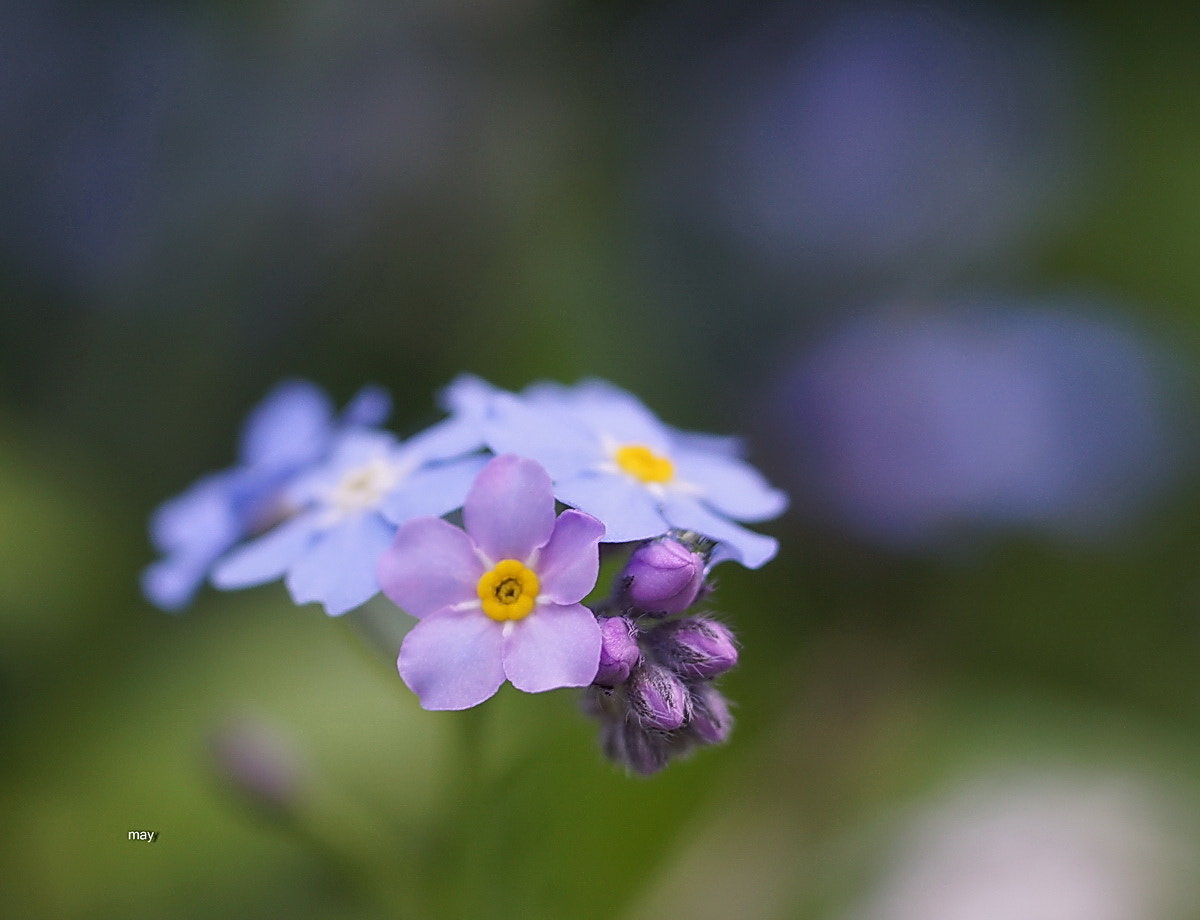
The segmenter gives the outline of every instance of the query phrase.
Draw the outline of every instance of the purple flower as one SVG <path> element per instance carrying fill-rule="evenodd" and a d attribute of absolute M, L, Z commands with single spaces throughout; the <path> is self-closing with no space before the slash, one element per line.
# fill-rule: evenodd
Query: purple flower
<path fill-rule="evenodd" d="M 399 673 L 427 710 L 466 710 L 491 697 L 506 679 L 526 693 L 589 685 L 597 673 L 601 646 L 601 631 L 592 612 L 580 602 L 595 584 L 598 573 L 598 544 L 605 528 L 589 514 L 569 509 L 556 518 L 551 478 L 537 462 L 505 454 L 491 459 L 472 483 L 463 508 L 465 531 L 437 517 L 421 517 L 403 524 L 377 566 L 379 582 L 387 596 L 420 621 L 405 638 L 398 659 Z"/>
<path fill-rule="evenodd" d="M 862 537 L 894 545 L 939 545 L 967 528 L 1032 527 L 1068 534 L 1093 535 L 1112 529 L 1154 492 L 1170 469 L 1170 398 L 1155 350 L 1122 326 L 1094 314 L 993 300 L 969 300 L 922 313 L 905 310 L 867 316 L 819 343 L 791 367 L 778 392 L 776 442 L 787 452 L 783 460 L 795 477 L 794 487 L 814 510 Z"/>
<path fill-rule="evenodd" d="M 141 585 L 148 599 L 161 608 L 174 611 L 187 605 L 218 559 L 240 541 L 265 530 L 293 511 L 282 489 L 291 476 L 325 456 L 338 433 L 380 423 L 387 415 L 391 404 L 385 392 L 375 387 L 365 387 L 336 419 L 333 404 L 321 389 L 307 381 L 288 381 L 278 385 L 250 414 L 242 433 L 239 461 L 234 467 L 204 477 L 184 493 L 162 504 L 151 520 L 151 540 L 165 556 L 144 571 Z"/>
<path fill-rule="evenodd" d="M 380 430 L 353 430 L 339 438 L 328 461 L 295 479 L 287 488 L 287 499 L 298 513 L 262 537 L 234 551 L 215 567 L 212 580 L 219 588 L 242 588 L 283 577 L 295 603 L 321 602 L 330 615 L 340 615 L 364 603 L 380 591 L 375 571 L 379 558 L 391 542 L 398 523 L 419 516 L 444 514 L 461 506 L 473 478 L 485 461 L 481 455 L 454 456 L 472 445 L 471 432 L 451 420 L 402 443 Z"/>
<path fill-rule="evenodd" d="M 760 521 L 776 516 L 787 506 L 786 495 L 770 486 L 756 470 L 735 455 L 734 441 L 676 431 L 663 424 L 633 396 L 602 381 L 590 380 L 569 389 L 548 383 L 529 388 L 521 397 L 499 391 L 490 397 L 484 432 L 488 446 L 498 453 L 513 453 L 531 457 L 546 467 L 554 482 L 554 495 L 565 503 L 599 517 L 606 527 L 605 542 L 625 542 L 660 536 L 673 528 L 693 531 L 722 544 L 716 558 L 732 557 L 755 569 L 775 556 L 777 541 L 745 529 L 733 521 Z"/>
<path fill-rule="evenodd" d="M 1084 171 L 1078 159 L 1083 123 L 1073 51 L 1057 34 L 1017 17 L 992 15 L 964 4 L 828 3 L 819 13 L 805 5 L 768 5 L 739 18 L 740 29 L 714 32 L 714 40 L 663 55 L 663 46 L 678 41 L 688 26 L 667 17 L 661 34 L 645 36 L 656 61 L 671 60 L 649 95 L 660 97 L 651 134 L 659 151 L 650 164 L 648 206 L 685 222 L 692 235 L 707 225 L 787 272 L 863 274 L 865 269 L 909 272 L 916 260 L 946 262 L 1001 253 L 1026 234 L 1053 221 L 1055 204 L 1068 205 L 1072 182 Z"/>

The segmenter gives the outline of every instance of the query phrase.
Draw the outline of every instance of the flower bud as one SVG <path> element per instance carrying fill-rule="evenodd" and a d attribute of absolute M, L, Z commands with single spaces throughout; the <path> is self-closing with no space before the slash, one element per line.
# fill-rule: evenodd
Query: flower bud
<path fill-rule="evenodd" d="M 649 776 L 662 770 L 670 759 L 672 746 L 669 737 L 657 731 L 649 731 L 642 727 L 634 719 L 624 723 L 613 726 L 605 744 L 605 750 L 610 759 L 643 776 Z"/>
<path fill-rule="evenodd" d="M 644 728 L 660 731 L 672 731 L 681 727 L 687 719 L 690 712 L 690 695 L 688 689 L 673 672 L 662 666 L 645 661 L 631 673 L 627 686 L 627 693 L 632 711 L 638 723 Z"/>
<path fill-rule="evenodd" d="M 642 653 L 638 644 L 636 626 L 626 617 L 605 617 L 598 620 L 601 632 L 602 642 L 599 661 L 599 668 L 593 683 L 605 687 L 614 687 L 624 682 L 629 678 L 631 670 L 642 660 Z"/>
<path fill-rule="evenodd" d="M 695 601 L 705 581 L 703 557 L 670 538 L 642 544 L 632 554 L 623 572 L 627 585 L 625 590 L 628 601 L 646 612 L 668 614 L 680 613 Z"/>
<path fill-rule="evenodd" d="M 304 766 L 290 739 L 268 725 L 251 718 L 239 718 L 227 722 L 214 731 L 210 738 L 212 765 L 217 776 L 251 806 L 270 813 L 283 814 L 291 810 L 299 800 L 306 779 Z"/>
<path fill-rule="evenodd" d="M 725 742 L 728 738 L 733 726 L 733 719 L 729 709 L 728 702 L 720 692 L 710 684 L 704 683 L 692 689 L 692 715 L 689 726 L 698 738 L 709 744 L 717 744 Z"/>
<path fill-rule="evenodd" d="M 689 617 L 657 627 L 649 634 L 655 656 L 661 663 L 683 677 L 689 679 L 707 680 L 726 672 L 737 663 L 738 657 L 735 638 L 728 628 L 716 620 L 698 617 Z"/>

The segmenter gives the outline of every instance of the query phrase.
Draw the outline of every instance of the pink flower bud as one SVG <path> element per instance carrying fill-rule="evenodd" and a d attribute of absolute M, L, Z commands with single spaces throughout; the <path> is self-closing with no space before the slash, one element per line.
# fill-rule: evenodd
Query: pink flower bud
<path fill-rule="evenodd" d="M 293 808 L 300 799 L 306 780 L 306 770 L 291 740 L 273 727 L 247 716 L 226 722 L 213 732 L 210 739 L 213 770 L 219 779 L 251 806 L 267 812 L 282 814 Z"/>

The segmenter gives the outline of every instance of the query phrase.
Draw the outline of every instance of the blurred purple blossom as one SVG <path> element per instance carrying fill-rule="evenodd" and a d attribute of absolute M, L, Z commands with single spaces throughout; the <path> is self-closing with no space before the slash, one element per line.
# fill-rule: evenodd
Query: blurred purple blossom
<path fill-rule="evenodd" d="M 772 433 L 799 505 L 862 537 L 891 544 L 924 544 L 972 527 L 1025 526 L 1084 536 L 1110 531 L 1150 497 L 1172 467 L 1181 439 L 1173 429 L 1170 375 L 1160 353 L 1120 323 L 1094 310 L 990 300 L 966 300 L 934 310 L 881 312 L 854 321 L 801 353 L 786 371 L 774 399 Z"/>
<path fill-rule="evenodd" d="M 776 4 L 747 11 L 729 4 L 707 3 L 704 16 L 682 3 L 642 34 L 642 66 L 651 68 L 650 146 L 659 150 L 651 160 L 644 190 L 653 211 L 673 213 L 692 228 L 707 227 L 740 240 L 756 256 L 791 273 L 909 271 L 915 266 L 992 258 L 1032 231 L 1044 232 L 1050 209 L 1079 176 L 1083 113 L 1080 73 L 1064 29 L 1047 16 L 1029 19 L 987 11 L 981 7 L 932 3 L 837 3 L 816 10 L 800 5 Z"/>

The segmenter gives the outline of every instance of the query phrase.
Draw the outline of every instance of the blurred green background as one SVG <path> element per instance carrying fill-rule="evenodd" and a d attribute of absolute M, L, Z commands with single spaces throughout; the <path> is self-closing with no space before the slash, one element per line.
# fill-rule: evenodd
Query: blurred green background
<path fill-rule="evenodd" d="M 988 532 L 965 552 L 882 545 L 799 508 L 762 528 L 781 539 L 779 558 L 757 572 L 722 565 L 716 602 L 743 641 L 741 666 L 722 683 L 740 719 L 733 740 L 643 781 L 605 762 L 571 692 L 526 697 L 508 688 L 471 716 L 422 712 L 388 663 L 315 607 L 294 608 L 280 584 L 231 595 L 208 590 L 178 618 L 156 611 L 138 595 L 138 572 L 154 558 L 144 528 L 152 509 L 202 473 L 230 463 L 243 414 L 281 377 L 307 376 L 343 402 L 364 382 L 383 383 L 397 398 L 392 427 L 406 434 L 436 419 L 435 392 L 464 370 L 506 387 L 599 375 L 632 390 L 671 425 L 750 436 L 751 455 L 780 484 L 795 486 L 776 386 L 789 361 L 846 317 L 894 298 L 941 304 L 980 287 L 1019 298 L 1086 289 L 1146 343 L 1171 387 L 1179 443 L 1192 443 L 1193 359 L 1200 347 L 1200 20 L 1182 4 L 853 5 L 589 3 L 546 0 L 26 3 L 0 2 L 0 202 L 0 747 L 0 914 L 23 918 L 264 917 L 778 918 L 1106 920 L 1200 917 L 1193 876 L 1200 859 L 1200 476 L 1182 447 L 1158 490 L 1100 541 L 1062 539 L 1033 526 Z M 834 252 L 741 207 L 791 141 L 739 119 L 789 100 L 788 87 L 848 52 L 819 40 L 880 9 L 918 34 L 910 124 L 944 128 L 950 169 L 1013 182 L 930 219 L 941 229 L 876 245 L 814 207 L 804 219 Z M 248 800 L 215 766 L 212 738 L 234 723 L 280 737 L 300 778 L 282 813 Z M 964 100 L 922 99 L 942 35 L 999 115 L 957 126 L 935 121 Z M 1003 155 L 956 143 L 1021 125 Z M 980 862 L 964 868 L 938 855 L 960 838 Z M 863 59 L 887 63 L 888 29 L 881 26 Z M 892 142 L 883 136 L 864 168 L 879 174 Z M 158 831 L 154 844 L 126 840 L 140 829 Z"/>

